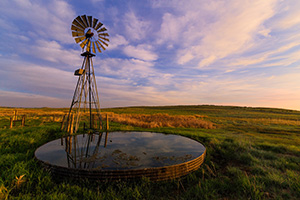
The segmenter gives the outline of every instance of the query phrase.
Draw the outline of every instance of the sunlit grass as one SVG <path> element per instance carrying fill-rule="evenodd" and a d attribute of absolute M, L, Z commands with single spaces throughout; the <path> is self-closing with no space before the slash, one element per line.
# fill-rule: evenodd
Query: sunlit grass
<path fill-rule="evenodd" d="M 183 135 L 203 143 L 207 149 L 205 161 L 199 170 L 187 176 L 175 180 L 153 183 L 146 179 L 134 181 L 100 182 L 78 181 L 68 180 L 58 181 L 52 178 L 50 174 L 42 168 L 34 158 L 34 152 L 41 144 L 61 137 L 59 117 L 67 113 L 67 109 L 52 109 L 48 108 L 36 109 L 17 109 L 19 114 L 28 116 L 25 127 L 17 126 L 9 129 L 9 118 L 13 116 L 15 108 L 0 108 L 0 199 L 141 199 L 300 199 L 300 128 L 299 124 L 300 118 L 300 112 L 296 111 L 276 109 L 216 106 L 169 106 L 167 107 L 141 107 L 104 109 L 103 116 L 105 120 L 106 113 L 110 113 L 110 130 L 149 131 Z M 186 120 L 196 119 L 211 123 L 216 128 L 210 129 L 190 125 L 184 127 L 179 118 Z M 137 124 L 142 122 L 149 123 L 155 120 L 155 116 L 159 120 L 176 121 L 179 126 L 171 125 L 147 126 Z M 113 120 L 113 116 L 126 119 L 122 122 Z M 138 118 L 137 122 L 129 123 L 131 116 Z M 57 120 L 53 120 L 53 115 L 57 116 Z"/>
<path fill-rule="evenodd" d="M 213 123 L 209 121 L 205 120 L 203 120 L 201 116 L 189 115 L 178 115 L 160 114 L 162 113 L 156 114 L 122 114 L 118 114 L 110 113 L 108 116 L 111 121 L 134 126 L 145 128 L 170 127 L 174 127 L 175 128 L 179 127 L 190 128 L 197 128 L 214 129 L 215 127 Z"/>

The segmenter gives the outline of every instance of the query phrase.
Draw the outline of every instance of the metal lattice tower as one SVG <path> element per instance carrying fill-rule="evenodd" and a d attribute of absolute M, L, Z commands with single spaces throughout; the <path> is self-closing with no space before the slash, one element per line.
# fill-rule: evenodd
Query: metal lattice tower
<path fill-rule="evenodd" d="M 76 133 L 80 126 L 82 125 L 84 129 L 89 129 L 91 130 L 100 129 L 102 125 L 102 121 L 100 111 L 100 106 L 98 93 L 97 88 L 92 58 L 96 55 L 91 53 L 91 49 L 96 54 L 96 46 L 100 53 L 105 49 L 104 45 L 107 46 L 109 45 L 105 42 L 109 42 L 107 30 L 101 22 L 91 16 L 82 15 L 74 19 L 71 27 L 72 35 L 75 39 L 76 43 L 80 43 L 80 45 L 85 52 L 80 55 L 84 57 L 81 68 L 75 71 L 74 75 L 79 76 L 66 122 L 65 130 L 71 134 L 74 132 Z"/>

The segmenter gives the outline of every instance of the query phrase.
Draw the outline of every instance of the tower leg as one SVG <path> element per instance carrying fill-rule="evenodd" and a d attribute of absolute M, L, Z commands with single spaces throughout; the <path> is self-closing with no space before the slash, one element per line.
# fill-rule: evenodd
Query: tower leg
<path fill-rule="evenodd" d="M 66 121 L 67 121 L 67 124 L 70 124 L 72 112 L 74 115 L 74 132 L 75 134 L 80 127 L 80 121 L 82 120 L 85 126 L 87 121 L 89 125 L 88 129 L 93 130 L 97 128 L 93 126 L 93 116 L 96 111 L 96 115 L 100 122 L 100 126 L 102 125 L 102 121 L 100 111 L 100 106 L 99 99 L 96 82 L 93 65 L 92 57 L 96 55 L 86 52 L 81 54 L 84 58 L 81 69 L 83 72 L 79 77 L 77 82 L 72 101 Z"/>

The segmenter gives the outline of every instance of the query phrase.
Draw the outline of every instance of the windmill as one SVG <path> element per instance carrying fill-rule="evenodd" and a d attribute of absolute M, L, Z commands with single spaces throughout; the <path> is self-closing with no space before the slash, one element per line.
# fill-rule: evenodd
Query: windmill
<path fill-rule="evenodd" d="M 69 112 L 67 116 L 66 125 L 66 130 L 71 134 L 76 133 L 80 125 L 83 125 L 84 129 L 94 130 L 100 128 L 102 124 L 102 121 L 100 113 L 100 106 L 94 70 L 92 58 L 94 57 L 97 49 L 100 53 L 105 50 L 108 45 L 109 40 L 107 37 L 109 36 L 106 29 L 101 22 L 91 16 L 82 15 L 75 18 L 72 23 L 71 27 L 72 33 L 76 43 L 80 44 L 83 52 L 80 56 L 84 56 L 83 61 L 81 68 L 76 70 L 74 73 L 75 76 L 78 76 L 78 80 L 75 89 Z M 82 123 L 80 123 L 82 119 Z"/>

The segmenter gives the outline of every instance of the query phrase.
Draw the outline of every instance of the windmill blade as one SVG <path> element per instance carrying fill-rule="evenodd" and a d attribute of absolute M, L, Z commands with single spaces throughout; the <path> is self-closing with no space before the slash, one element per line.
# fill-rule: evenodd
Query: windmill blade
<path fill-rule="evenodd" d="M 100 49 L 100 48 L 97 42 L 95 42 L 98 50 L 101 54 L 102 51 Z"/>
<path fill-rule="evenodd" d="M 81 17 L 85 25 L 85 27 L 89 27 L 88 24 L 87 20 L 86 15 L 82 15 Z"/>
<path fill-rule="evenodd" d="M 92 17 L 92 16 L 80 15 L 82 16 L 77 16 L 73 21 L 71 25 L 72 35 L 77 43 L 80 44 L 81 48 L 86 50 L 87 52 L 91 52 L 96 53 L 98 48 L 98 50 L 101 54 L 103 50 L 106 50 L 107 45 L 108 47 L 109 37 L 108 39 L 109 34 L 106 32 L 107 30 L 103 25 L 102 23 L 98 21 L 98 19 Z M 97 32 L 97 37 L 96 34 L 96 30 Z"/>
<path fill-rule="evenodd" d="M 73 25 L 71 27 L 72 32 L 73 31 L 77 31 L 80 32 L 78 31 L 82 32 L 85 30 L 83 29 L 82 29 Z"/>
<path fill-rule="evenodd" d="M 89 27 L 92 27 L 92 16 L 88 16 L 88 23 Z"/>
<path fill-rule="evenodd" d="M 95 42 L 98 43 L 104 51 L 105 50 L 107 49 L 98 41 Z"/>
<path fill-rule="evenodd" d="M 86 28 L 86 26 L 83 21 L 81 17 L 79 16 L 75 19 L 83 26 L 81 27 Z"/>
<path fill-rule="evenodd" d="M 85 29 L 84 26 L 77 21 L 76 20 L 75 18 L 72 23 L 72 24 L 78 26 L 76 27 L 80 28 L 84 30 Z"/>
<path fill-rule="evenodd" d="M 83 36 L 85 35 L 84 32 L 72 32 L 72 36 L 74 37 Z"/>
<path fill-rule="evenodd" d="M 76 43 L 78 43 L 84 40 L 85 39 L 86 39 L 85 35 L 84 37 L 81 37 L 75 38 Z"/>
<path fill-rule="evenodd" d="M 98 19 L 94 18 L 93 21 L 93 26 L 92 26 L 95 30 L 95 27 L 98 21 Z"/>
<path fill-rule="evenodd" d="M 107 30 L 104 26 L 103 28 L 102 28 L 96 32 L 100 33 L 98 32 L 103 32 Z"/>
<path fill-rule="evenodd" d="M 92 47 L 93 53 L 96 53 L 95 47 L 95 43 L 93 41 L 92 43 Z"/>
<path fill-rule="evenodd" d="M 87 38 L 80 44 L 81 48 L 85 48 L 84 47 L 89 40 Z"/>
<path fill-rule="evenodd" d="M 96 27 L 95 30 L 98 30 L 103 24 L 100 22 L 99 22 Z"/>
<path fill-rule="evenodd" d="M 107 33 L 100 33 L 97 35 L 105 36 L 109 36 L 109 34 Z"/>
<path fill-rule="evenodd" d="M 91 34 L 92 32 L 90 28 L 86 33 L 87 34 Z"/>
<path fill-rule="evenodd" d="M 104 37 L 101 37 L 99 34 L 98 37 L 108 42 L 109 42 L 109 39 Z"/>
<path fill-rule="evenodd" d="M 99 41 L 105 45 L 108 46 L 108 44 L 100 39 L 97 40 Z"/>
<path fill-rule="evenodd" d="M 88 42 L 86 50 L 89 52 L 90 52 L 91 41 L 89 39 Z"/>

